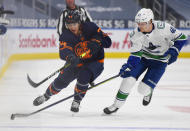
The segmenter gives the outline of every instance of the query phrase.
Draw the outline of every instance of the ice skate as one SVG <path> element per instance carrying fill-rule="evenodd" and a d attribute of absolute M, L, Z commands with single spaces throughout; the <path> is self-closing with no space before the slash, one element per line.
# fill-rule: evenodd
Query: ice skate
<path fill-rule="evenodd" d="M 38 97 L 33 101 L 33 105 L 36 106 L 38 106 L 42 104 L 50 98 L 50 97 L 45 96 L 47 95 L 43 95 Z"/>
<path fill-rule="evenodd" d="M 143 101 L 143 105 L 146 106 L 151 102 L 152 94 L 152 92 L 150 95 L 146 96 L 144 96 Z"/>
<path fill-rule="evenodd" d="M 113 105 L 111 105 L 111 106 L 106 108 L 103 110 L 105 114 L 111 114 L 116 112 L 119 108 L 118 108 Z"/>
<path fill-rule="evenodd" d="M 73 112 L 79 112 L 80 101 L 74 100 L 73 101 L 71 107 L 70 111 L 71 110 Z"/>

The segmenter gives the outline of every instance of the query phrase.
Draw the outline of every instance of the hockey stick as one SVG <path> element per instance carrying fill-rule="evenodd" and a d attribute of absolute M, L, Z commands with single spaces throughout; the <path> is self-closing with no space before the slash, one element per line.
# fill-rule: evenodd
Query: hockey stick
<path fill-rule="evenodd" d="M 16 12 L 9 10 L 2 10 L 4 11 L 0 11 L 0 15 L 3 14 L 11 14 L 12 15 Z"/>
<path fill-rule="evenodd" d="M 71 64 L 66 62 L 66 64 L 61 68 L 56 71 L 41 81 L 37 83 L 36 83 L 33 81 L 32 80 L 29 76 L 27 73 L 27 79 L 30 85 L 34 87 L 35 89 L 37 87 L 49 79 L 53 76 L 58 73 L 62 70 L 70 66 Z M 81 58 L 85 57 L 88 52 L 88 51 L 84 53 L 79 56 L 79 58 Z"/>
<path fill-rule="evenodd" d="M 74 94 L 71 95 L 58 101 L 47 106 L 31 113 L 24 113 L 26 114 L 22 113 L 16 113 L 11 115 L 11 120 L 13 120 L 17 117 L 27 117 L 38 113 L 55 105 L 60 103 L 73 97 L 79 95 L 83 93 L 81 91 L 80 93 Z M 104 83 L 114 79 L 120 76 L 119 74 L 114 76 L 113 76 L 109 78 L 94 85 L 88 88 L 86 91 L 94 88 L 95 87 L 96 87 Z"/>
<path fill-rule="evenodd" d="M 70 63 L 66 63 L 64 66 L 53 73 L 41 81 L 37 83 L 36 83 L 33 81 L 31 79 L 27 73 L 27 79 L 30 85 L 34 87 L 35 89 L 37 87 L 49 79 L 53 76 L 58 73 L 62 70 L 68 67 L 69 65 L 70 67 Z"/>

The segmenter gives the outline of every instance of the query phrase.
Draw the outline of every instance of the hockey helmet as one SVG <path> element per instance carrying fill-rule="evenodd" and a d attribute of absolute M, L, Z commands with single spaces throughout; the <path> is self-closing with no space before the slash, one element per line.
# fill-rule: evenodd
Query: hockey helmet
<path fill-rule="evenodd" d="M 135 17 L 135 21 L 136 23 L 149 22 L 150 20 L 154 20 L 154 15 L 151 9 L 143 8 L 139 11 L 138 12 Z"/>
<path fill-rule="evenodd" d="M 81 21 L 80 12 L 77 10 L 69 10 L 67 13 L 65 21 L 66 21 L 66 24 L 76 23 L 80 23 Z"/>

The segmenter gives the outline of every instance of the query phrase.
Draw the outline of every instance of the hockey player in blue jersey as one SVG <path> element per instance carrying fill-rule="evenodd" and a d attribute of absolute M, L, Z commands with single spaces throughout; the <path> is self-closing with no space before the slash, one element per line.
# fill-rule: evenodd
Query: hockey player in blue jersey
<path fill-rule="evenodd" d="M 60 40 L 59 50 L 60 58 L 70 64 L 70 65 L 62 71 L 56 79 L 52 82 L 43 95 L 36 98 L 33 103 L 36 107 L 49 99 L 53 95 L 57 94 L 63 89 L 67 87 L 74 79 L 77 79 L 77 82 L 75 86 L 74 92 L 77 93 L 83 92 L 79 95 L 75 96 L 71 106 L 71 111 L 78 112 L 80 103 L 83 98 L 90 83 L 92 83 L 102 72 L 104 68 L 104 48 L 109 48 L 111 45 L 111 40 L 108 35 L 103 32 L 95 23 L 91 22 L 81 22 L 80 12 L 76 10 L 72 11 L 69 11 L 66 17 L 66 25 L 68 29 L 63 31 L 62 35 L 60 37 L 59 42 Z"/>
<path fill-rule="evenodd" d="M 133 30 L 130 35 L 130 39 L 132 46 L 130 50 L 131 54 L 128 59 L 128 60 L 121 68 L 119 74 L 123 79 L 119 90 L 117 94 L 114 102 L 111 106 L 107 107 L 103 110 L 105 114 L 111 114 L 117 111 L 125 102 L 132 88 L 142 73 L 146 71 L 146 72 L 142 80 L 138 86 L 138 92 L 144 96 L 143 101 L 144 107 L 150 103 L 152 97 L 153 91 L 160 79 L 163 75 L 165 71 L 167 66 L 175 62 L 176 61 L 180 51 L 187 41 L 187 37 L 181 32 L 169 24 L 164 22 L 158 21 L 154 21 L 154 16 L 151 9 L 142 8 L 137 14 L 135 18 L 135 22 L 137 23 L 138 27 Z"/>

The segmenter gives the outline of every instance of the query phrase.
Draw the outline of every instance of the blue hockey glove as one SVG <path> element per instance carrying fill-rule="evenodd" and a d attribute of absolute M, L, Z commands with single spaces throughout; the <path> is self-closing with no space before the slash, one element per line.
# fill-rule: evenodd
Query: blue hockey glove
<path fill-rule="evenodd" d="M 4 35 L 6 33 L 7 29 L 4 25 L 0 25 L 0 35 Z"/>
<path fill-rule="evenodd" d="M 172 64 L 173 63 L 177 60 L 178 55 L 178 51 L 177 53 L 176 49 L 172 48 L 168 48 L 170 49 L 163 55 L 168 56 L 169 54 L 170 57 L 168 61 L 168 65 Z"/>
<path fill-rule="evenodd" d="M 125 78 L 131 76 L 131 72 L 133 68 L 134 67 L 130 64 L 126 63 L 121 67 L 119 74 L 122 78 Z"/>
<path fill-rule="evenodd" d="M 68 64 L 69 63 L 70 63 L 72 67 L 76 67 L 77 65 L 78 63 L 79 65 L 80 59 L 79 58 L 72 54 L 70 55 L 68 55 L 66 60 Z"/>
<path fill-rule="evenodd" d="M 119 73 L 122 78 L 130 77 L 131 75 L 132 70 L 135 70 L 133 69 L 137 67 L 136 66 L 140 63 L 141 59 L 142 58 L 137 55 L 137 54 L 141 52 L 135 52 L 130 54 L 133 54 L 129 56 L 127 63 L 124 64 L 121 68 Z M 135 55 L 136 53 L 136 57 Z"/>

